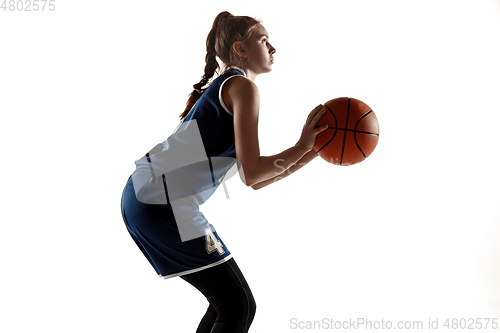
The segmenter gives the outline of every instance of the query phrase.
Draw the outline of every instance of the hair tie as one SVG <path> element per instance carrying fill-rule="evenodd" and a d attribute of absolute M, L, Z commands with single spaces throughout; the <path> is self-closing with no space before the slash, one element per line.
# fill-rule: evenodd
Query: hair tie
<path fill-rule="evenodd" d="M 226 18 L 233 17 L 234 15 L 230 13 L 229 13 Z"/>
<path fill-rule="evenodd" d="M 209 79 L 204 75 L 203 77 L 202 75 L 200 82 L 199 81 L 200 87 L 200 88 L 204 86 L 208 83 Z"/>

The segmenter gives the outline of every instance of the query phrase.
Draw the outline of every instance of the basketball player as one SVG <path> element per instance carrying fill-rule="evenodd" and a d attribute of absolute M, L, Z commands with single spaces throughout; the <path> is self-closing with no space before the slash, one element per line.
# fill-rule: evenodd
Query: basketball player
<path fill-rule="evenodd" d="M 166 141 L 156 146 L 142 158 L 136 161 L 136 169 L 129 179 L 123 191 L 121 206 L 123 219 L 131 236 L 158 274 L 165 278 L 180 277 L 198 289 L 208 300 L 209 306 L 197 329 L 198 333 L 247 332 L 254 317 L 256 307 L 254 299 L 247 283 L 231 254 L 215 230 L 199 210 L 199 206 L 209 198 L 221 182 L 229 169 L 236 163 L 243 182 L 254 189 L 259 189 L 287 176 L 318 156 L 312 147 L 318 134 L 329 126 L 314 127 L 325 111 L 320 105 L 310 112 L 298 141 L 293 147 L 273 156 L 260 156 L 258 134 L 259 92 L 253 81 L 259 74 L 271 72 L 273 62 L 273 56 L 276 51 L 269 41 L 268 33 L 259 21 L 246 16 L 234 16 L 228 12 L 222 12 L 215 19 L 206 43 L 207 48 L 205 72 L 200 82 L 195 84 L 178 127 Z M 213 79 L 219 67 L 216 57 L 220 59 L 224 66 L 222 74 Z M 280 158 L 279 168 L 274 162 Z M 283 165 L 290 167 L 283 171 Z"/>

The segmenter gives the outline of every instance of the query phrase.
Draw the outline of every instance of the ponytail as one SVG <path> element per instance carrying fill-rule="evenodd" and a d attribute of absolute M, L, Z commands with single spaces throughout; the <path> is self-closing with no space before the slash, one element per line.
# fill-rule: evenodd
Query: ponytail
<path fill-rule="evenodd" d="M 205 87 L 209 81 L 215 74 L 215 72 L 219 69 L 219 65 L 217 61 L 216 54 L 215 44 L 216 42 L 217 30 L 222 20 L 226 19 L 233 16 L 229 12 L 225 11 L 220 13 L 215 19 L 211 30 L 207 37 L 206 44 L 206 49 L 207 53 L 205 57 L 206 65 L 204 70 L 204 74 L 199 82 L 193 85 L 194 89 L 190 95 L 186 104 L 186 108 L 180 116 L 181 119 L 185 118 L 190 110 L 201 96 L 206 89 Z"/>
<path fill-rule="evenodd" d="M 190 95 L 186 104 L 186 108 L 180 116 L 181 119 L 185 118 L 189 112 L 207 88 L 206 86 L 214 76 L 219 68 L 219 64 L 217 60 L 218 57 L 227 69 L 233 65 L 242 67 L 241 60 L 232 50 L 233 43 L 237 41 L 245 42 L 250 37 L 253 27 L 261 22 L 253 18 L 246 16 L 234 16 L 225 10 L 216 16 L 211 30 L 207 37 L 206 44 L 206 49 L 207 53 L 205 57 L 206 65 L 204 70 L 204 74 L 199 82 L 193 85 L 194 89 Z"/>

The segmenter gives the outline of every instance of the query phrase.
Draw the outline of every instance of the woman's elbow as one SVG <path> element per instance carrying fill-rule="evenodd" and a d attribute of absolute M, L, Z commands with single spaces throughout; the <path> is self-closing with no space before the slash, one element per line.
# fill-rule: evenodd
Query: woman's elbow
<path fill-rule="evenodd" d="M 257 180 L 254 178 L 250 178 L 250 179 L 245 182 L 244 182 L 246 186 L 248 186 L 255 190 L 257 190 L 263 187 L 262 184 L 262 180 Z"/>
<path fill-rule="evenodd" d="M 241 181 L 247 186 L 251 187 L 257 183 L 259 182 L 256 178 L 253 172 L 251 172 L 248 168 L 244 170 L 243 167 L 240 166 L 239 173 Z"/>
<path fill-rule="evenodd" d="M 249 186 L 254 190 L 258 190 L 262 188 L 263 187 L 261 183 L 256 183 Z"/>
<path fill-rule="evenodd" d="M 259 182 L 255 180 L 255 179 L 251 177 L 245 176 L 242 180 L 243 182 L 246 186 L 254 188 L 254 186 Z"/>

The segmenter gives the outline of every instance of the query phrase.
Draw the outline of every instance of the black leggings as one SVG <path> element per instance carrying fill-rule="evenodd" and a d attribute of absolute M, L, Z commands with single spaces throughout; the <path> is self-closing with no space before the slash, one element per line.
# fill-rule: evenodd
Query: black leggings
<path fill-rule="evenodd" d="M 181 277 L 200 291 L 206 297 L 210 304 L 195 333 L 247 333 L 254 317 L 256 309 L 255 301 L 248 285 L 234 259 L 231 259 L 224 263 L 195 273 L 182 276 Z"/>

